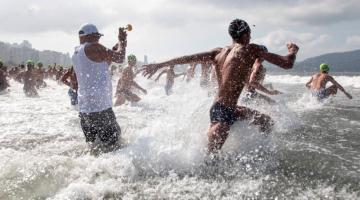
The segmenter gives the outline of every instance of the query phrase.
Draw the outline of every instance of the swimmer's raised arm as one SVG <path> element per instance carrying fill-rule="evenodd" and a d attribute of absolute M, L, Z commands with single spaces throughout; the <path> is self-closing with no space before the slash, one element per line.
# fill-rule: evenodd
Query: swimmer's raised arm
<path fill-rule="evenodd" d="M 262 50 L 260 50 L 260 57 L 261 57 L 267 61 L 280 67 L 284 69 L 290 69 L 292 68 L 294 64 L 296 59 L 296 55 L 299 49 L 299 48 L 296 44 L 292 43 L 288 44 L 287 45 L 287 49 L 288 47 L 289 54 L 285 56 L 283 56 L 276 54 L 268 52 L 266 52 Z"/>
<path fill-rule="evenodd" d="M 112 62 L 119 63 L 123 63 L 125 59 L 126 50 L 127 42 L 127 36 L 126 32 L 122 29 L 119 29 L 118 40 L 117 44 L 112 48 L 112 50 L 105 47 L 99 43 L 98 42 L 90 44 L 85 48 L 85 52 L 87 57 L 91 60 L 97 62 L 106 62 L 109 64 Z"/>
<path fill-rule="evenodd" d="M 186 64 L 191 63 L 206 62 L 213 61 L 218 53 L 221 49 L 222 48 L 217 48 L 210 51 L 194 54 L 180 57 L 176 58 L 160 63 L 144 65 L 143 68 L 143 76 L 150 78 L 152 75 L 156 73 L 156 71 L 164 67 L 168 66 Z"/>

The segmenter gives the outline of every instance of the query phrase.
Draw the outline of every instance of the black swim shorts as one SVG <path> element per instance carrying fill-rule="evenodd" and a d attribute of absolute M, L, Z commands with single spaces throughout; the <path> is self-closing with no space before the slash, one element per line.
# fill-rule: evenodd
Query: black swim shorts
<path fill-rule="evenodd" d="M 224 123 L 227 125 L 231 126 L 238 118 L 238 117 L 235 112 L 236 111 L 235 108 L 226 107 L 218 102 L 217 102 L 215 103 L 214 103 L 210 110 L 210 119 L 211 123 L 218 123 L 216 122 Z"/>
<path fill-rule="evenodd" d="M 90 113 L 78 113 L 81 121 L 81 126 L 85 136 L 87 142 L 95 142 L 97 137 L 103 145 L 108 146 L 116 145 L 117 141 L 121 134 L 121 130 L 116 120 L 116 118 L 112 108 L 110 108 L 103 111 Z"/>

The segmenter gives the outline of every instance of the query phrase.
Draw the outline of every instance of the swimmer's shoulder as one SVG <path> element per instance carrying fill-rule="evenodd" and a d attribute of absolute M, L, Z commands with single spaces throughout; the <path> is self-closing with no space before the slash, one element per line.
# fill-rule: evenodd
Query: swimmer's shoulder
<path fill-rule="evenodd" d="M 334 80 L 334 79 L 331 75 L 327 74 L 325 74 L 325 78 L 323 79 L 329 80 L 327 81 Z"/>
<path fill-rule="evenodd" d="M 321 74 L 319 73 L 317 73 L 312 76 L 313 80 L 316 80 L 320 78 L 321 76 Z"/>
<path fill-rule="evenodd" d="M 213 54 L 213 58 L 215 58 L 215 61 L 216 59 L 219 55 L 223 54 L 224 50 L 225 52 L 227 47 L 217 47 L 209 51 Z"/>
<path fill-rule="evenodd" d="M 255 55 L 257 57 L 261 57 L 262 53 L 264 53 L 265 52 L 263 47 L 262 47 L 259 45 L 254 43 L 250 43 L 250 44 L 246 46 L 246 48 L 248 51 L 249 52 L 253 55 Z"/>

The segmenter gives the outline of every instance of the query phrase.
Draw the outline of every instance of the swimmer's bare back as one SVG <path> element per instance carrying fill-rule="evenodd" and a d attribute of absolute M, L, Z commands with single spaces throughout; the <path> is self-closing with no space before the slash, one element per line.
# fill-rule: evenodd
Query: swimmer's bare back
<path fill-rule="evenodd" d="M 223 49 L 217 57 L 216 55 L 216 67 L 219 68 L 217 71 L 220 76 L 218 76 L 219 84 L 219 92 L 217 101 L 228 107 L 236 107 L 237 102 L 240 95 L 245 85 L 247 78 L 251 72 L 252 66 L 258 56 L 252 44 L 245 46 L 238 44 L 234 44 L 231 46 Z"/>

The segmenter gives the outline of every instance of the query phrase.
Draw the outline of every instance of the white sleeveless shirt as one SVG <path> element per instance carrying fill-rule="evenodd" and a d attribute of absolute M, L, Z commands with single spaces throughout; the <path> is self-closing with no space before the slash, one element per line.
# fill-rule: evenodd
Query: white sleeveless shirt
<path fill-rule="evenodd" d="M 92 61 L 86 56 L 85 51 L 85 46 L 91 43 L 85 43 L 75 48 L 75 49 L 72 59 L 78 83 L 78 98 L 79 112 L 86 113 L 99 112 L 107 109 L 112 107 L 112 88 L 111 77 L 109 71 L 107 62 L 96 62 Z"/>

